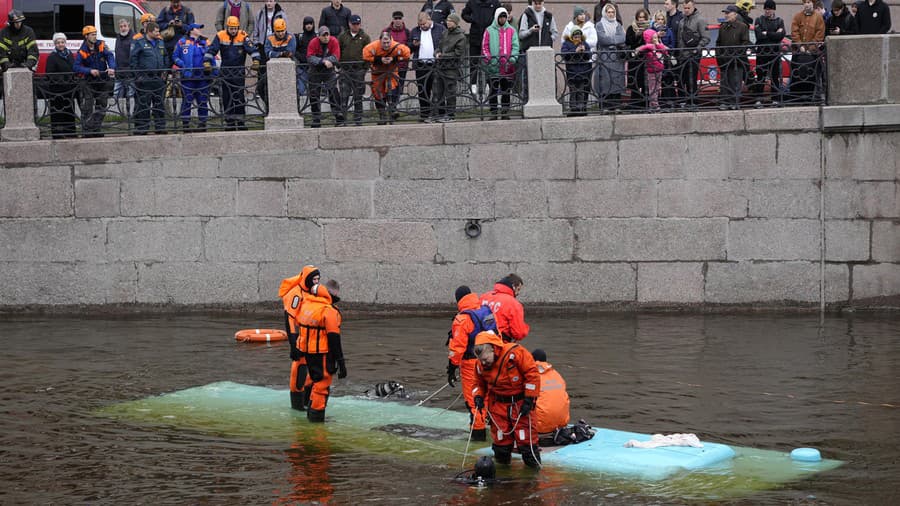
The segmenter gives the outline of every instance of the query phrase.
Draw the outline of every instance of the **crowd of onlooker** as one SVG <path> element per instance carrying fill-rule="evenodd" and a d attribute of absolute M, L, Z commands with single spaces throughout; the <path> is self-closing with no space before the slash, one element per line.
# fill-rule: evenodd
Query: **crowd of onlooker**
<path fill-rule="evenodd" d="M 371 36 L 363 27 L 363 19 L 340 0 L 333 0 L 320 11 L 318 22 L 310 15 L 292 27 L 283 8 L 274 0 L 267 0 L 256 10 L 245 0 L 223 0 L 214 20 L 215 34 L 204 35 L 205 26 L 181 0 L 173 0 L 156 15 L 144 13 L 137 28 L 120 18 L 114 52 L 97 35 L 97 29 L 90 25 L 83 28 L 84 41 L 78 51 L 68 50 L 64 33 L 53 34 L 54 49 L 47 59 L 46 93 L 54 137 L 74 136 L 78 121 L 85 136 L 99 135 L 110 97 L 134 99 L 134 132 L 166 131 L 165 97 L 175 95 L 182 100 L 178 114 L 184 131 L 207 129 L 211 91 L 219 92 L 225 129 L 245 129 L 248 77 L 265 80 L 267 60 L 284 57 L 296 61 L 298 94 L 308 96 L 313 128 L 321 125 L 323 96 L 337 125 L 363 122 L 364 99 L 373 102 L 380 123 L 391 123 L 399 117 L 398 103 L 409 72 L 413 70 L 419 122 L 454 121 L 458 96 L 470 93 L 486 97 L 491 119 L 509 117 L 512 95 L 526 96 L 526 51 L 533 46 L 560 47 L 559 59 L 566 75 L 565 103 L 570 114 L 585 114 L 592 103 L 610 109 L 633 108 L 655 111 L 664 106 L 694 106 L 698 100 L 702 60 L 713 56 L 706 48 L 713 45 L 716 70 L 706 76 L 717 76 L 720 108 L 738 107 L 745 95 L 774 102 L 788 91 L 793 97 L 821 93 L 822 59 L 825 37 L 855 34 L 886 33 L 891 29 L 890 10 L 883 0 L 864 0 L 851 4 L 833 0 L 828 8 L 819 0 L 804 0 L 787 22 L 780 16 L 775 0 L 765 0 L 761 14 L 753 19 L 754 0 L 739 0 L 711 16 L 702 15 L 693 0 L 666 0 L 654 11 L 639 7 L 630 21 L 613 1 L 601 0 L 590 13 L 580 6 L 559 21 L 543 0 L 531 0 L 516 20 L 512 5 L 495 0 L 468 0 L 459 12 L 450 0 L 426 0 L 410 29 L 402 11 L 393 11 L 390 20 L 370 22 Z M 19 11 L 10 11 L 7 26 L 0 33 L 0 67 L 19 66 L 34 68 L 38 60 L 34 34 Z M 266 85 L 255 90 L 266 103 Z"/>

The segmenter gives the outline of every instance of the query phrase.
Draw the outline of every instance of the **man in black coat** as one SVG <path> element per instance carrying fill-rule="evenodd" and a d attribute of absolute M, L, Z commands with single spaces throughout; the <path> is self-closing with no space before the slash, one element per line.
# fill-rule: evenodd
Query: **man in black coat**
<path fill-rule="evenodd" d="M 331 0 L 330 4 L 322 9 L 318 27 L 325 26 L 329 27 L 330 36 L 337 38 L 343 30 L 349 30 L 349 19 L 352 13 L 348 7 L 342 5 L 342 0 Z"/>

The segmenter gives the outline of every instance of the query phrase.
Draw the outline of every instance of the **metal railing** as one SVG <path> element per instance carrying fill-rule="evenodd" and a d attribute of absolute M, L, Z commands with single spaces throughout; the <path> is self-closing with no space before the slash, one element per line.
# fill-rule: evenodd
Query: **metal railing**
<path fill-rule="evenodd" d="M 34 75 L 35 121 L 43 137 L 62 138 L 102 136 L 112 134 L 127 134 L 166 133 L 217 130 L 261 129 L 267 112 L 266 102 L 259 92 L 265 85 L 265 78 L 247 67 L 222 67 L 206 75 L 202 68 L 179 71 L 120 71 L 114 78 L 96 77 L 82 77 L 71 73 Z"/>
<path fill-rule="evenodd" d="M 527 100 L 525 81 L 525 59 L 521 56 L 509 64 L 496 58 L 486 60 L 481 57 L 430 62 L 412 61 L 407 70 L 395 69 L 385 72 L 373 72 L 368 62 L 341 62 L 334 71 L 298 66 L 298 108 L 307 125 L 315 127 L 325 124 L 341 126 L 349 124 L 388 124 L 396 122 L 442 122 L 467 119 L 491 120 L 521 117 L 523 106 Z"/>
<path fill-rule="evenodd" d="M 795 52 L 779 46 L 726 47 L 658 51 L 648 54 L 628 49 L 608 48 L 589 53 L 557 53 L 556 59 L 558 99 L 567 115 L 574 116 L 592 114 L 752 108 L 824 104 L 827 92 L 825 46 L 821 44 Z"/>
<path fill-rule="evenodd" d="M 658 52 L 650 56 L 629 49 L 609 48 L 583 53 L 557 53 L 555 67 L 558 100 L 567 115 L 718 109 L 823 104 L 827 93 L 825 47 L 821 43 L 796 52 L 781 46 L 725 47 Z M 245 67 L 225 67 L 206 74 L 202 69 L 118 72 L 114 78 L 84 77 L 72 74 L 34 74 L 35 120 L 42 137 L 62 138 L 133 134 L 256 129 L 263 128 L 268 109 L 266 75 Z M 382 124 L 405 122 L 502 119 L 522 117 L 527 98 L 526 59 L 522 56 L 510 61 L 473 56 L 467 59 L 408 62 L 408 68 L 396 67 L 382 73 L 366 62 L 342 62 L 328 71 L 297 64 L 297 107 L 307 126 Z"/>

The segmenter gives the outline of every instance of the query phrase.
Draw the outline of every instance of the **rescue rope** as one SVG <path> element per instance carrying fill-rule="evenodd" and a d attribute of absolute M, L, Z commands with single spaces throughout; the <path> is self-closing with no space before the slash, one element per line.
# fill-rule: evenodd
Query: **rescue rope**
<path fill-rule="evenodd" d="M 462 395 L 461 391 L 452 402 L 445 408 L 440 411 L 431 414 L 427 416 L 429 418 L 437 415 L 442 414 L 450 409 L 459 399 Z"/>
<path fill-rule="evenodd" d="M 470 424 L 470 430 L 468 436 L 464 454 L 461 466 L 461 468 L 464 472 L 465 468 L 465 462 L 467 458 L 469 446 L 471 441 L 472 434 L 474 429 L 474 424 Z"/>
<path fill-rule="evenodd" d="M 441 388 L 437 390 L 426 398 L 416 404 L 415 406 L 420 406 L 432 398 L 443 390 L 447 387 L 450 386 L 448 382 L 441 387 Z"/>

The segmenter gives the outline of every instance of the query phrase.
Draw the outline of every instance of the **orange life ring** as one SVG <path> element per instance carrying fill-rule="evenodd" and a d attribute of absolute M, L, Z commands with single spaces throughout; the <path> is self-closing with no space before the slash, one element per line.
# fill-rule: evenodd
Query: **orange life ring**
<path fill-rule="evenodd" d="M 271 342 L 287 340 L 287 336 L 286 331 L 274 329 L 243 329 L 235 333 L 235 339 L 239 341 L 248 342 Z"/>

